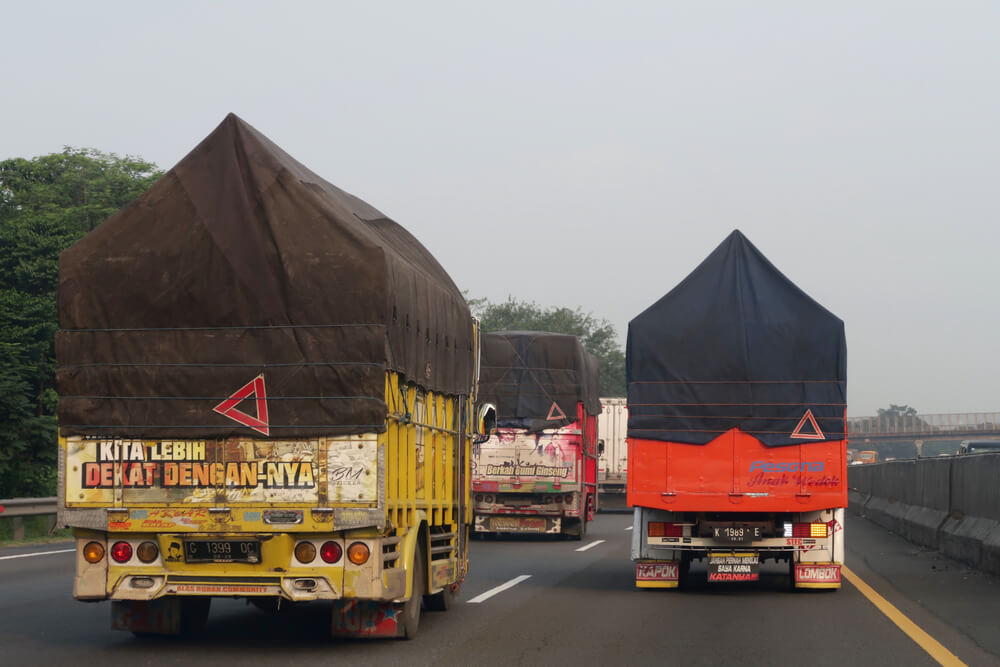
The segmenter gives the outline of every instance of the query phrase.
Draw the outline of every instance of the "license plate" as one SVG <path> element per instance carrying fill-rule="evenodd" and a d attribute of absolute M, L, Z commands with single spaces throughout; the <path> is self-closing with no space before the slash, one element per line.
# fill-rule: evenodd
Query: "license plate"
<path fill-rule="evenodd" d="M 759 577 L 759 559 L 757 553 L 710 553 L 708 560 L 708 581 L 715 582 L 757 581 Z"/>
<path fill-rule="evenodd" d="M 493 531 L 502 532 L 522 532 L 545 533 L 547 529 L 547 523 L 545 517 L 501 517 L 495 516 L 491 518 L 490 526 Z"/>
<path fill-rule="evenodd" d="M 714 526 L 712 529 L 712 537 L 716 539 L 739 543 L 750 542 L 762 537 L 761 527 L 757 526 Z"/>
<path fill-rule="evenodd" d="M 256 540 L 186 540 L 185 545 L 185 562 L 235 562 L 256 563 L 260 562 L 260 541 Z"/>

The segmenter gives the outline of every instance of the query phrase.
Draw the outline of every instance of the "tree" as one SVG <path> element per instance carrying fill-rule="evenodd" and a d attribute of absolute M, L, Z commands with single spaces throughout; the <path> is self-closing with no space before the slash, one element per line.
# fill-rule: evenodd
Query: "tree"
<path fill-rule="evenodd" d="M 586 350 L 595 355 L 600 362 L 600 396 L 625 396 L 625 356 L 617 341 L 617 334 L 612 324 L 606 320 L 598 319 L 578 308 L 554 307 L 544 308 L 532 302 L 522 302 L 509 297 L 506 302 L 495 304 L 484 298 L 469 299 L 470 308 L 480 320 L 483 331 L 488 332 L 511 330 L 545 331 L 578 336 Z"/>
<path fill-rule="evenodd" d="M 902 405 L 890 404 L 890 407 L 885 409 L 881 408 L 877 410 L 878 416 L 890 417 L 909 416 L 913 416 L 917 415 L 917 410 L 907 405 Z"/>
<path fill-rule="evenodd" d="M 136 157 L 122 157 L 90 149 L 67 148 L 60 152 L 31 159 L 15 158 L 0 161 L 0 347 L 0 498 L 23 495 L 30 496 L 55 494 L 56 412 L 54 335 L 58 327 L 56 296 L 59 253 L 144 191 L 161 173 L 155 165 Z"/>

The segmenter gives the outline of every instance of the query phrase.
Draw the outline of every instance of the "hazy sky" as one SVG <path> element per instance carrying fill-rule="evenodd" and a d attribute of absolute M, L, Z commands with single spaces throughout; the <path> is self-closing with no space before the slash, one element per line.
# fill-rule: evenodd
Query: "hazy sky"
<path fill-rule="evenodd" d="M 866 415 L 891 403 L 908 403 L 923 413 L 1000 410 L 1000 131 L 1000 3 L 994 2 L 478 2 L 37 2 L 0 1 L 0 158 L 37 156 L 69 145 L 139 155 L 169 169 L 232 110 L 320 175 L 382 210 L 418 236 L 469 295 L 501 300 L 510 295 L 546 306 L 576 306 L 614 323 L 624 343 L 627 322 L 679 282 L 734 228 L 739 228 L 793 281 L 846 322 L 849 357 L 849 415 Z"/>

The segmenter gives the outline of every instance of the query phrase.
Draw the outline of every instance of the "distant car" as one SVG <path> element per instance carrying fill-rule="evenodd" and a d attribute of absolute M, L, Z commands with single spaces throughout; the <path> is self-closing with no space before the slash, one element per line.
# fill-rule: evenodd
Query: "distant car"
<path fill-rule="evenodd" d="M 857 453 L 852 464 L 870 464 L 879 462 L 879 456 L 878 452 L 870 450 L 865 450 Z"/>
<path fill-rule="evenodd" d="M 1000 440 L 965 440 L 960 443 L 957 454 L 960 455 L 977 453 L 996 452 L 1000 452 Z"/>

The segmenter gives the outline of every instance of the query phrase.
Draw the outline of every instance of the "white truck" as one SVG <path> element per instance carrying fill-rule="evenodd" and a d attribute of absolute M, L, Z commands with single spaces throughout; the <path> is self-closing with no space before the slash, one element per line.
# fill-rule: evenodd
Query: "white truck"
<path fill-rule="evenodd" d="M 604 444 L 602 453 L 598 462 L 598 490 L 600 498 L 599 508 L 603 511 L 627 511 L 626 496 L 628 453 L 626 440 L 628 417 L 626 404 L 628 399 L 622 397 L 600 398 L 602 411 L 598 418 L 598 432 Z"/>

